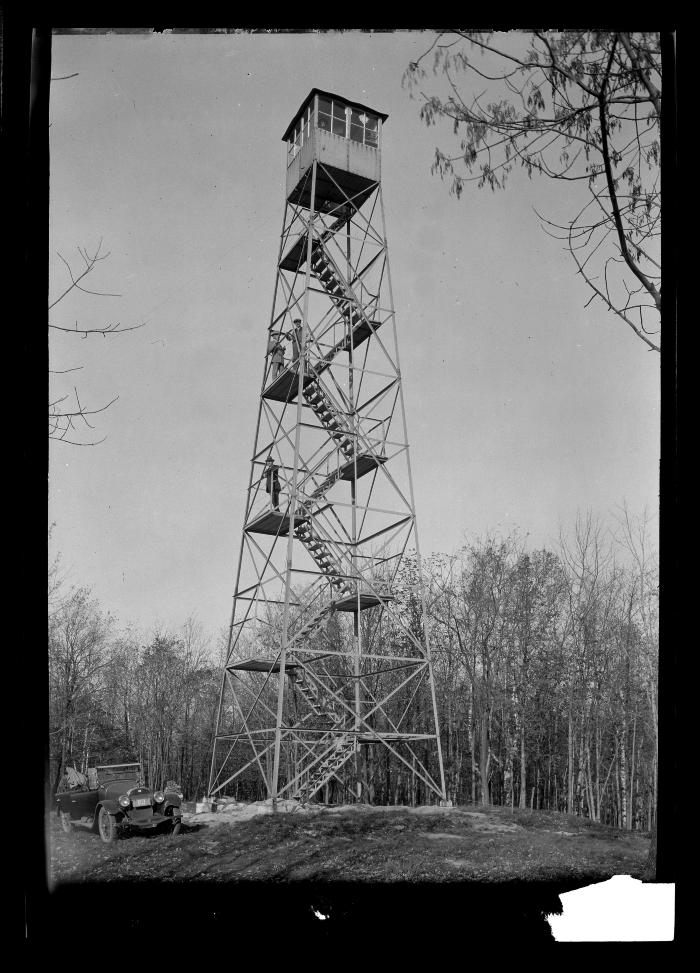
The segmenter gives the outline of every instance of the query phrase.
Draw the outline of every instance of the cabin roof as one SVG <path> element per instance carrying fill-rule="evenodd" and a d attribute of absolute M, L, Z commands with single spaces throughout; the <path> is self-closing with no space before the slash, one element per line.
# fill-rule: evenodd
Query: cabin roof
<path fill-rule="evenodd" d="M 352 108 L 363 111 L 367 111 L 381 118 L 384 123 L 388 117 L 388 114 L 380 112 L 375 109 L 361 103 L 353 101 L 343 96 L 314 87 L 309 94 L 304 100 L 285 131 L 282 140 L 286 142 L 289 136 L 297 122 L 302 115 L 308 104 L 315 94 L 340 101 Z"/>

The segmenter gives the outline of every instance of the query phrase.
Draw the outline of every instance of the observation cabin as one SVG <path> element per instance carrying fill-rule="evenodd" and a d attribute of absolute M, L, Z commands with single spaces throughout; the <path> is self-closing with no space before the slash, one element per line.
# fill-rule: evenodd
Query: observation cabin
<path fill-rule="evenodd" d="M 324 166 L 317 168 L 314 209 L 326 210 L 352 199 L 358 209 L 380 181 L 381 129 L 388 115 L 331 93 L 314 88 L 302 104 L 284 134 L 283 139 L 287 144 L 287 169 L 286 190 L 288 202 L 310 208 L 312 183 L 310 172 L 315 159 Z"/>

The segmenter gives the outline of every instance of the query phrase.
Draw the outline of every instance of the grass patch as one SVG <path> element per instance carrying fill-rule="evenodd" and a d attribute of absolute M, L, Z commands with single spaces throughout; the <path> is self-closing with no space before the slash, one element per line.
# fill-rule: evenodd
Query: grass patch
<path fill-rule="evenodd" d="M 499 883 L 518 881 L 600 881 L 614 874 L 642 875 L 649 845 L 642 835 L 620 831 L 557 812 L 476 806 L 447 809 L 320 809 L 312 813 L 263 814 L 236 821 L 233 815 L 214 824 L 203 823 L 177 836 L 127 838 L 105 847 L 95 835 L 64 835 L 57 823 L 52 832 L 52 870 L 59 881 L 187 881 L 354 882 L 369 883 L 483 881 Z"/>

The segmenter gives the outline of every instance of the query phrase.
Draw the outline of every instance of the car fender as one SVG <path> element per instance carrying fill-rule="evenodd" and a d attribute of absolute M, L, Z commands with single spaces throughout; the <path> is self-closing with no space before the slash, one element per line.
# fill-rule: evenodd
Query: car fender
<path fill-rule="evenodd" d="M 111 814 L 123 814 L 123 810 L 116 799 L 105 799 L 97 805 L 95 812 L 95 817 L 99 816 L 100 809 L 103 808 Z"/>
<path fill-rule="evenodd" d="M 163 813 L 167 815 L 180 816 L 182 812 L 181 806 L 179 802 L 168 801 L 167 796 L 163 808 Z"/>

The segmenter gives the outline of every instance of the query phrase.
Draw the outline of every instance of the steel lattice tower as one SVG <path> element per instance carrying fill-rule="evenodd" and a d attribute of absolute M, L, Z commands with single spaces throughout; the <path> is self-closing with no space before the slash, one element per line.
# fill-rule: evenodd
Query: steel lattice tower
<path fill-rule="evenodd" d="M 309 800 L 326 785 L 344 800 L 370 797 L 364 754 L 382 752 L 422 782 L 423 792 L 446 798 L 424 593 L 419 624 L 410 625 L 397 603 L 396 583 L 404 554 L 415 548 L 420 579 L 420 558 L 380 179 L 381 130 L 387 115 L 314 88 L 282 136 L 287 145 L 286 199 L 225 666 L 223 672 L 209 786 L 210 797 L 224 792 L 235 780 L 261 774 L 270 797 Z M 437 752 L 438 781 L 425 765 L 429 751 Z M 420 732 L 415 731 L 415 712 L 420 713 Z"/>

